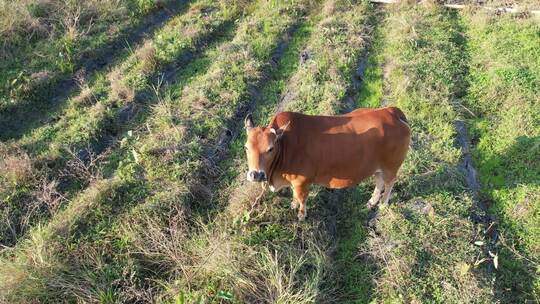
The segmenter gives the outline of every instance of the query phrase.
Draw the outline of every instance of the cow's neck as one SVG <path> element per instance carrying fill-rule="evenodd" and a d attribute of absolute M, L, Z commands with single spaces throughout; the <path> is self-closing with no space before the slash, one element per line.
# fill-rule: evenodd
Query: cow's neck
<path fill-rule="evenodd" d="M 276 155 L 272 161 L 269 172 L 268 179 L 268 183 L 271 188 L 273 188 L 275 183 L 275 178 L 280 176 L 276 176 L 276 169 L 278 169 L 281 162 L 283 158 L 284 150 L 283 138 L 281 138 L 281 139 L 277 141 L 276 147 L 277 151 Z"/>

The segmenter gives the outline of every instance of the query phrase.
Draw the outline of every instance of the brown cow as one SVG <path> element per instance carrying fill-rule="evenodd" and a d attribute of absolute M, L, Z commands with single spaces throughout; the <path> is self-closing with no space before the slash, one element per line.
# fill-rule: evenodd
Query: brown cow
<path fill-rule="evenodd" d="M 387 204 L 399 169 L 405 159 L 410 143 L 410 128 L 403 112 L 394 106 L 380 109 L 358 109 L 347 114 L 338 116 L 313 116 L 292 112 L 282 112 L 277 114 L 267 127 L 255 127 L 251 115 L 246 116 L 245 125 L 247 133 L 247 141 L 245 145 L 249 168 L 247 180 L 257 182 L 268 182 L 272 191 L 276 191 L 284 187 L 292 186 L 294 198 L 290 207 L 295 208 L 299 206 L 298 217 L 302 221 L 306 215 L 306 201 L 310 184 L 318 184 L 328 188 L 338 189 L 354 186 L 373 174 L 375 178 L 375 189 L 367 207 L 374 207 L 379 201 L 384 186 L 383 203 Z"/>

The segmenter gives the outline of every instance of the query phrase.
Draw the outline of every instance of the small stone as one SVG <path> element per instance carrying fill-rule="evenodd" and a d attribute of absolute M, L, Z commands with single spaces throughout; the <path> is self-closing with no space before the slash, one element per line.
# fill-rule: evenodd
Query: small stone
<path fill-rule="evenodd" d="M 430 204 L 422 201 L 417 200 L 412 203 L 410 207 L 411 211 L 418 212 L 416 213 L 427 215 L 431 217 L 435 215 L 434 207 Z"/>

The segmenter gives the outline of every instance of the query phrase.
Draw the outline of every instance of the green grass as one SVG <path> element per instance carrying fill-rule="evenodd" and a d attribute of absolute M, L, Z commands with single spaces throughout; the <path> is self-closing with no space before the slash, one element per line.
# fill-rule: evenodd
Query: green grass
<path fill-rule="evenodd" d="M 15 254 L 9 265 L 20 274 L 14 281 L 7 281 L 8 286 L 18 286 L 4 296 L 13 299 L 23 295 L 27 297 L 41 297 L 45 300 L 55 299 L 63 289 L 72 290 L 74 298 L 93 299 L 102 293 L 111 294 L 124 299 L 130 299 L 127 288 L 142 288 L 153 282 L 142 279 L 156 270 L 151 268 L 145 269 L 145 261 L 133 265 L 133 259 L 126 259 L 126 242 L 132 241 L 127 234 L 119 236 L 118 232 L 128 218 L 122 217 L 138 212 L 137 208 L 129 210 L 135 203 L 147 200 L 148 204 L 172 208 L 178 200 L 183 201 L 181 208 L 188 208 L 192 196 L 181 191 L 192 186 L 203 164 L 197 160 L 202 152 L 199 148 L 203 142 L 202 136 L 205 132 L 217 135 L 227 121 L 225 115 L 233 115 L 236 107 L 246 100 L 247 88 L 257 80 L 272 50 L 287 29 L 294 24 L 307 7 L 305 2 L 277 3 L 261 1 L 251 16 L 241 22 L 235 38 L 212 52 L 212 64 L 205 70 L 206 74 L 196 77 L 185 86 L 179 86 L 176 91 L 171 93 L 171 98 L 159 103 L 153 110 L 164 112 L 168 117 L 157 115 L 147 124 L 147 128 L 126 136 L 125 141 L 126 156 L 120 163 L 114 177 L 91 185 L 85 192 L 43 230 L 36 229 L 30 235 L 29 241 L 15 249 Z M 198 112 L 204 110 L 195 103 L 201 94 L 220 102 L 222 106 L 204 112 L 214 118 L 201 125 L 202 129 L 191 129 L 189 134 L 182 135 L 180 130 L 189 125 L 190 119 L 203 119 Z M 176 150 L 172 159 L 169 153 L 153 153 L 154 149 L 178 143 L 191 143 L 190 149 Z M 27 251 L 35 247 L 36 242 L 47 243 L 47 259 L 35 265 L 30 261 L 42 252 Z M 133 282 L 123 280 L 120 271 L 137 271 L 142 281 Z M 222 86 L 230 89 L 228 95 L 213 95 L 217 78 L 221 81 Z M 105 273 L 95 272 L 88 278 L 85 273 L 98 262 L 103 265 Z M 143 212 L 139 218 L 131 218 L 128 223 L 138 223 L 142 228 L 147 214 Z M 77 288 L 86 284 L 92 289 L 86 294 Z M 73 285 L 63 280 L 66 274 L 73 278 Z M 89 250 L 93 260 L 79 254 Z M 58 251 L 62 247 L 71 248 L 66 252 Z M 258 24 L 267 24 L 267 27 L 251 27 Z M 115 285 L 110 282 L 120 279 Z M 176 169 L 171 171 L 171 165 Z M 135 258 L 139 255 L 133 252 Z"/>
<path fill-rule="evenodd" d="M 366 242 L 369 236 L 367 225 L 370 215 L 366 205 L 371 193 L 374 182 L 370 179 L 351 190 L 345 191 L 338 196 L 339 206 L 335 207 L 336 213 L 335 256 L 333 260 L 333 266 L 338 274 L 337 281 L 331 281 L 337 288 L 341 303 L 369 303 L 373 294 L 373 279 L 376 270 L 371 260 L 358 252 L 359 247 Z M 351 91 L 356 100 L 355 108 L 379 108 L 384 97 L 383 84 L 383 58 L 382 54 L 384 42 L 381 23 L 383 19 L 382 13 L 377 12 L 373 19 L 374 27 L 372 37 L 366 55 L 365 69 L 359 88 L 355 91 Z"/>
<path fill-rule="evenodd" d="M 365 205 L 370 196 L 370 190 L 373 186 L 370 180 L 355 189 L 348 191 L 338 200 L 336 224 L 335 247 L 335 254 L 333 265 L 336 269 L 335 272 L 339 274 L 336 281 L 331 281 L 326 284 L 336 284 L 341 303 L 369 303 L 372 297 L 373 291 L 373 279 L 376 270 L 371 260 L 365 255 L 359 254 L 358 248 L 367 241 L 369 235 L 369 231 L 366 226 L 369 215 L 369 211 Z"/>
<path fill-rule="evenodd" d="M 194 0 L 138 45 L 131 46 L 105 69 L 90 76 L 58 112 L 51 113 L 48 123 L 0 144 L 0 244 L 9 246 L 0 248 L 0 302 L 19 303 L 97 302 L 222 303 L 517 303 L 539 301 L 539 204 L 540 114 L 538 104 L 540 65 L 539 22 L 531 18 L 492 15 L 471 11 L 457 13 L 432 3 L 375 7 L 367 1 L 328 0 L 324 1 L 294 0 L 224 1 Z M 339 114 L 351 107 L 379 107 L 382 103 L 400 107 L 406 114 L 414 133 L 411 148 L 396 184 L 390 206 L 371 212 L 364 206 L 374 188 L 371 179 L 349 190 L 329 190 L 313 185 L 309 198 L 306 222 L 298 222 L 290 204 L 290 190 L 264 194 L 256 206 L 251 205 L 262 191 L 259 184 L 245 182 L 246 167 L 242 121 L 245 113 L 252 110 L 257 124 L 266 125 L 277 110 L 293 110 L 311 114 Z M 95 31 L 75 42 L 62 40 L 65 33 L 58 27 L 44 52 L 58 52 L 57 46 L 73 48 L 72 59 L 31 58 L 27 73 L 42 63 L 55 68 L 53 77 L 69 76 L 81 56 L 91 55 L 120 33 L 145 22 L 144 16 L 159 4 L 152 0 L 117 1 L 119 8 L 128 6 L 134 12 L 113 21 L 119 10 L 96 18 Z M 42 36 L 26 39 L 20 25 L 28 24 L 27 13 L 39 14 L 42 8 L 24 0 L 5 10 L 12 17 L 0 19 L 0 37 L 12 39 L 24 58 L 32 55 L 24 48 L 45 44 Z M 460 168 L 464 154 L 459 144 L 455 121 L 465 121 L 472 144 L 472 154 L 481 185 L 479 196 L 470 189 Z M 76 150 L 109 147 L 99 160 L 80 172 L 66 146 Z M 361 83 L 354 79 L 359 59 L 367 54 L 366 69 Z M 476 220 L 495 220 L 499 241 L 484 232 L 490 223 Z M 32 100 L 21 97 L 14 105 L 27 112 Z M 16 72 L 21 62 L 0 63 L 1 81 L 5 66 Z M 5 30 L 16 17 L 20 17 L 9 36 Z M 135 115 L 126 120 L 122 113 L 131 106 Z M 159 76 L 166 71 L 170 82 L 162 83 Z M 303 63 L 298 56 L 305 50 L 309 57 Z M 490 217 L 478 206 L 488 204 Z M 120 32 L 105 34 L 115 24 Z M 497 270 L 490 252 L 498 256 Z"/>
<path fill-rule="evenodd" d="M 540 220 L 540 98 L 540 44 L 537 39 L 540 32 L 540 22 L 532 19 L 519 19 L 508 17 L 495 17 L 479 13 L 463 15 L 467 26 L 468 48 L 471 64 L 469 79 L 470 84 L 464 103 L 476 116 L 469 116 L 468 122 L 470 135 L 474 143 L 473 156 L 480 178 L 482 199 L 486 200 L 491 214 L 496 215 L 501 241 L 495 249 L 499 252 L 500 270 L 497 274 L 496 286 L 501 292 L 500 297 L 509 302 L 540 301 L 540 228 L 538 224 Z"/>
<path fill-rule="evenodd" d="M 278 194 L 267 193 L 250 213 L 250 204 L 260 192 L 260 185 L 248 184 L 242 176 L 245 171 L 244 154 L 241 148 L 245 140 L 243 136 L 233 143 L 232 155 L 234 166 L 227 171 L 232 177 L 237 176 L 216 199 L 216 203 L 228 202 L 227 209 L 204 227 L 194 239 L 211 239 L 217 235 L 222 243 L 233 248 L 227 254 L 228 263 L 220 264 L 220 268 L 228 269 L 218 280 L 220 286 L 236 295 L 241 302 L 311 303 L 325 301 L 338 296 L 331 284 L 334 273 L 330 256 L 331 237 L 324 222 L 324 217 L 330 214 L 327 200 L 333 199 L 331 195 L 319 187 L 314 187 L 309 202 L 308 222 L 298 224 L 294 211 L 290 210 L 290 193 Z M 342 106 L 341 100 L 349 89 L 348 81 L 352 76 L 357 59 L 366 46 L 364 39 L 357 39 L 357 35 L 369 33 L 370 5 L 363 3 L 347 3 L 340 1 L 325 1 L 320 12 L 311 19 L 315 26 L 308 24 L 310 35 L 302 49 L 309 51 L 313 56 L 306 63 L 291 65 L 297 69 L 292 75 L 288 64 L 299 57 L 284 57 L 284 69 L 288 71 L 289 80 L 284 82 L 276 79 L 277 93 L 272 82 L 262 92 L 255 114 L 259 124 L 263 125 L 269 121 L 276 109 L 275 105 L 284 98 L 286 103 L 281 107 L 300 106 L 315 112 L 319 105 L 316 94 L 323 94 L 328 102 L 321 105 L 319 111 L 338 112 Z M 334 40 L 331 48 L 324 47 L 324 41 Z M 313 93 L 307 87 L 317 87 L 317 92 Z M 213 250 L 211 242 L 204 253 Z"/>
<path fill-rule="evenodd" d="M 13 243 L 21 236 L 36 222 L 45 220 L 49 215 L 45 212 L 34 212 L 28 221 L 21 223 L 22 219 L 32 211 L 28 206 L 35 200 L 44 182 L 52 182 L 59 179 L 63 183 L 71 186 L 61 194 L 69 199 L 88 185 L 95 176 L 83 178 L 66 176 L 66 170 L 72 170 L 70 163 L 75 157 L 68 149 L 76 152 L 82 149 L 97 150 L 104 150 L 109 140 L 114 142 L 109 146 L 115 147 L 114 141 L 118 141 L 124 136 L 124 132 L 137 127 L 145 122 L 151 105 L 157 103 L 166 90 L 160 82 L 160 71 L 174 68 L 180 71 L 180 77 L 174 76 L 172 80 L 193 73 L 189 69 L 195 66 L 188 61 L 198 58 L 199 47 L 226 34 L 226 30 L 233 27 L 233 22 L 241 13 L 243 8 L 234 1 L 217 3 L 203 0 L 192 3 L 185 13 L 173 18 L 149 40 L 139 47 L 118 66 L 106 75 L 100 73 L 91 85 L 86 86 L 80 93 L 72 97 L 67 108 L 56 123 L 37 129 L 31 134 L 17 141 L 10 142 L 7 146 L 19 151 L 22 147 L 32 160 L 33 177 L 14 184 L 0 178 L 5 187 L 0 188 L 0 197 L 4 205 L 9 206 L 3 222 L 0 235 L 3 243 L 8 244 Z M 132 121 L 126 120 L 121 113 L 125 108 L 134 110 Z M 15 235 L 7 234 L 10 226 L 15 228 Z M 43 209 L 46 202 L 37 208 Z M 112 163 L 107 167 L 115 167 Z"/>
<path fill-rule="evenodd" d="M 343 106 L 342 101 L 346 96 L 350 86 L 349 82 L 353 75 L 358 58 L 366 45 L 367 34 L 371 31 L 365 26 L 368 16 L 364 14 L 355 15 L 351 12 L 342 12 L 339 17 L 351 19 L 351 21 L 345 21 L 333 16 L 329 16 L 322 20 L 319 26 L 319 31 L 323 32 L 324 38 L 312 40 L 306 48 L 311 57 L 306 62 L 292 80 L 288 90 L 291 94 L 289 102 L 285 110 L 297 111 L 309 114 L 318 114 L 323 113 L 330 114 L 339 112 Z M 342 9 L 342 4 L 334 4 L 330 2 L 323 8 L 323 12 Z"/>
<path fill-rule="evenodd" d="M 398 106 L 404 111 L 412 127 L 413 141 L 406 161 L 399 175 L 390 207 L 379 210 L 375 223 L 376 229 L 361 246 L 360 253 L 375 262 L 376 270 L 373 302 L 430 302 L 434 303 L 463 302 L 491 302 L 490 275 L 485 272 L 482 265 L 479 269 L 474 265 L 478 258 L 488 254 L 474 245 L 474 241 L 484 239 L 470 219 L 470 212 L 476 208 L 458 167 L 461 156 L 461 150 L 454 145 L 456 138 L 453 122 L 460 117 L 455 100 L 462 95 L 466 86 L 465 75 L 467 64 L 459 20 L 456 15 L 429 4 L 416 6 L 398 6 L 389 10 L 387 17 L 380 30 L 384 35 L 380 53 L 384 63 L 384 72 L 380 71 L 374 74 L 388 76 L 384 81 L 384 91 L 389 104 Z"/>
<path fill-rule="evenodd" d="M 380 107 L 384 96 L 383 63 L 383 57 L 381 53 L 384 48 L 383 42 L 384 41 L 380 26 L 375 25 L 373 36 L 373 41 L 370 45 L 367 55 L 367 61 L 363 76 L 361 80 L 361 88 L 358 94 L 357 103 L 356 107 L 373 108 Z"/>
<path fill-rule="evenodd" d="M 41 120 L 45 120 L 63 101 L 54 100 L 56 94 L 64 94 L 61 90 L 52 89 L 58 84 L 86 65 L 92 70 L 92 64 L 87 64 L 91 59 L 115 54 L 111 46 L 124 47 L 124 41 L 129 40 L 129 35 L 142 25 L 148 14 L 164 7 L 173 11 L 178 9 L 179 5 L 164 1 L 134 1 L 130 0 L 116 1 L 91 1 L 77 2 L 24 0 L 16 3 L 1 1 L 2 13 L 0 25 L 0 34 L 2 38 L 2 60 L 0 64 L 0 111 L 2 118 L 0 122 L 4 129 L 0 134 L 0 138 L 7 139 L 20 136 L 36 124 L 37 114 L 42 115 Z"/>

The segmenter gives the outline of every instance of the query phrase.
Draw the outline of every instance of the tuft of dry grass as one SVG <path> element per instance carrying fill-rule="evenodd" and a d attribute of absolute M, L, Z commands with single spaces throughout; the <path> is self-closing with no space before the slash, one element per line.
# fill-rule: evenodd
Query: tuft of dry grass
<path fill-rule="evenodd" d="M 135 97 L 135 89 L 131 88 L 124 82 L 124 78 L 120 69 L 116 69 L 111 72 L 108 76 L 110 83 L 110 97 L 115 100 L 122 102 L 128 103 L 133 101 Z"/>
<path fill-rule="evenodd" d="M 316 244 L 309 241 L 304 249 L 288 246 L 272 250 L 266 247 L 255 253 L 249 260 L 249 264 L 241 268 L 234 274 L 235 294 L 241 302 L 248 303 L 316 303 L 320 298 L 321 293 L 320 284 L 324 275 L 323 273 L 313 272 L 306 277 L 304 272 L 308 269 L 316 269 L 321 270 L 325 269 L 328 257 L 324 249 Z"/>
<path fill-rule="evenodd" d="M 102 164 L 109 154 L 109 151 L 105 151 L 101 153 L 96 153 L 89 145 L 86 148 L 76 151 L 72 148 L 66 148 L 66 152 L 70 157 L 60 175 L 62 177 L 72 178 L 78 181 L 86 184 L 90 184 L 98 180 L 103 178 L 102 168 L 104 164 Z"/>
<path fill-rule="evenodd" d="M 6 145 L 0 144 L 0 171 L 1 173 L 0 182 L 3 180 L 14 184 L 18 184 L 27 181 L 32 178 L 33 169 L 31 160 L 27 153 L 21 150 L 9 151 Z"/>
<path fill-rule="evenodd" d="M 88 85 L 83 85 L 81 88 L 80 93 L 75 97 L 73 99 L 76 104 L 83 106 L 88 106 L 92 105 L 95 101 L 96 100 L 94 96 L 93 91 Z"/>
<path fill-rule="evenodd" d="M 148 40 L 143 43 L 143 45 L 135 51 L 135 55 L 141 64 L 142 66 L 142 72 L 149 73 L 154 72 L 158 65 L 158 60 L 156 57 L 156 48 L 150 40 Z M 195 33 L 198 34 L 198 32 Z"/>

